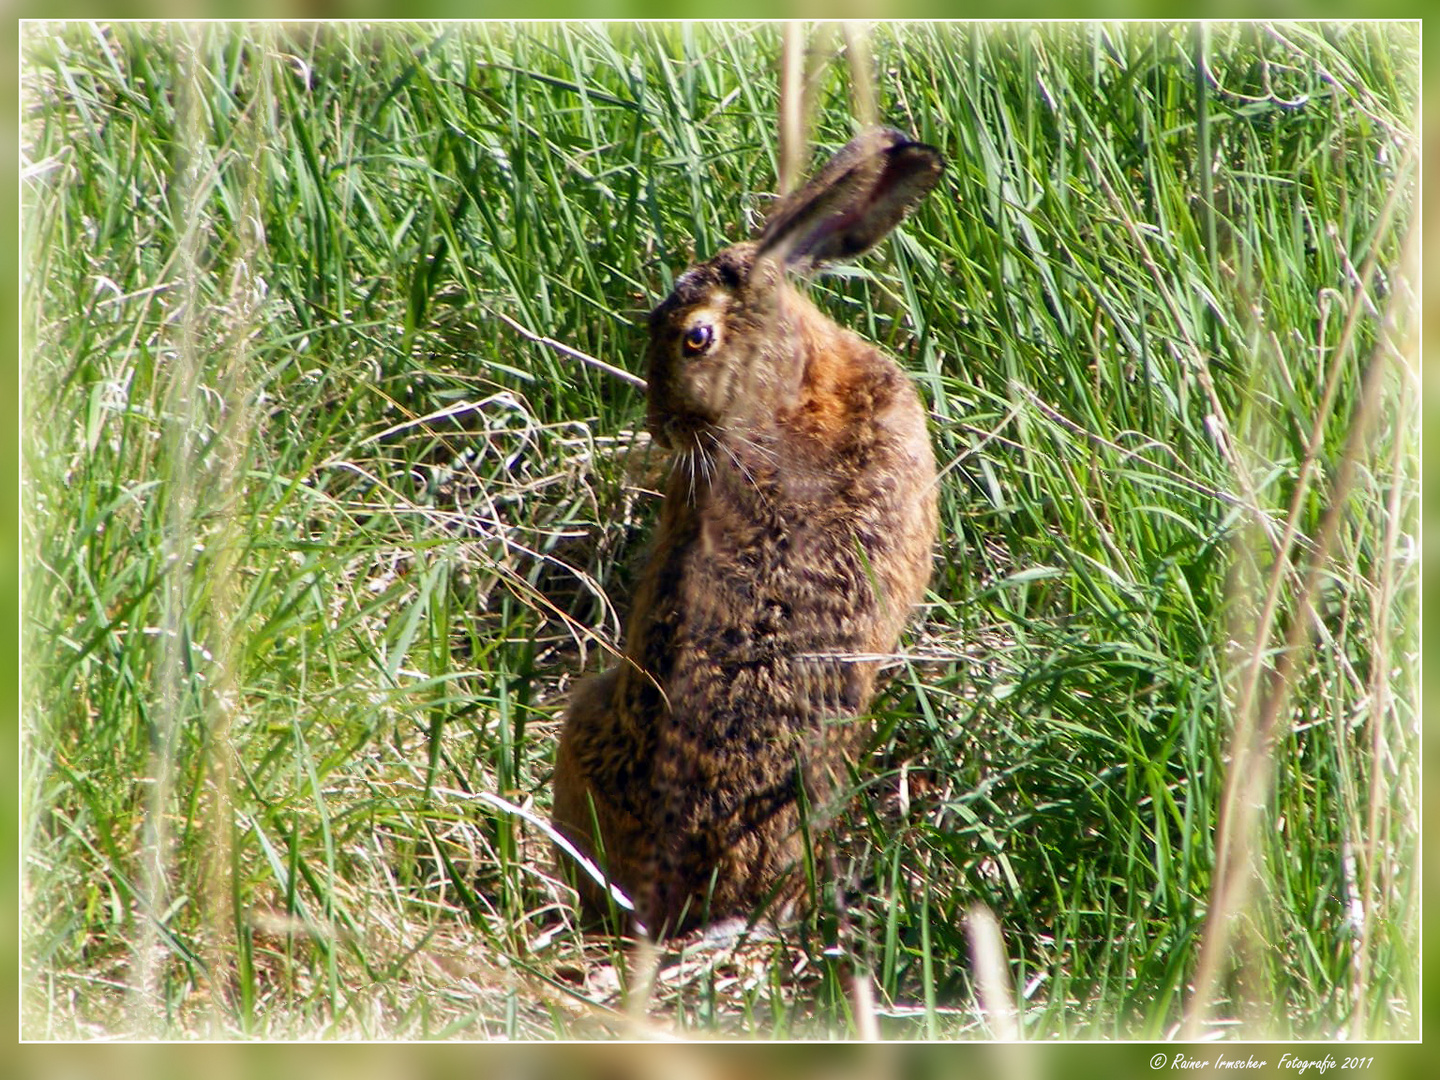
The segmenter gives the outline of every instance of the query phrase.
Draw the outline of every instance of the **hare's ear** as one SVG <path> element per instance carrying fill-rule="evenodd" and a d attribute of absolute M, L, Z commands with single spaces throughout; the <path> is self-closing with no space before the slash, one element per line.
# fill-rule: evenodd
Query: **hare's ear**
<path fill-rule="evenodd" d="M 875 128 L 855 137 L 809 182 L 780 203 L 758 238 L 758 254 L 794 267 L 851 257 L 866 251 L 890 232 L 937 183 L 944 168 L 943 156 L 933 147 L 914 141 L 895 129 Z"/>

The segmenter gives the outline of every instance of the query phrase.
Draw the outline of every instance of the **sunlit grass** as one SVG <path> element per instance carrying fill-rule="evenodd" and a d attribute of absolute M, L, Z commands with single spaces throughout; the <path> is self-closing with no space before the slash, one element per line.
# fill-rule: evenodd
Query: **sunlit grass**
<path fill-rule="evenodd" d="M 575 676 L 610 663 L 664 460 L 647 446 L 636 387 L 534 339 L 539 336 L 639 375 L 645 313 L 683 266 L 753 228 L 775 187 L 776 26 L 213 26 L 27 26 L 24 69 L 25 1034 L 35 1037 L 142 1033 L 551 1038 L 609 1034 L 634 1016 L 630 953 L 577 931 L 544 834 L 481 792 L 545 817 L 559 709 Z M 1187 26 L 877 26 L 872 43 L 882 117 L 946 152 L 947 181 L 880 253 L 812 285 L 827 311 L 898 355 L 927 399 L 942 476 L 942 528 L 932 592 L 876 709 L 875 749 L 858 770 L 837 889 L 791 941 L 661 964 L 650 1012 L 661 1027 L 783 1036 L 855 1033 L 851 973 L 867 973 L 885 1036 L 986 1037 L 964 919 L 979 904 L 998 917 L 1025 1037 L 1167 1036 L 1190 1018 L 1242 1034 L 1412 1036 L 1418 1031 L 1416 402 L 1413 271 L 1418 28 L 1406 24 Z M 1300 621 L 1283 714 L 1257 753 L 1259 816 L 1237 841 L 1255 873 L 1246 903 L 1225 920 L 1210 1017 L 1192 1000 L 1216 884 L 1216 839 L 1247 670 L 1273 696 L 1282 643 Z M 845 64 L 832 64 L 817 95 L 817 157 L 850 136 Z M 1345 513 L 1323 532 L 1340 482 Z"/>

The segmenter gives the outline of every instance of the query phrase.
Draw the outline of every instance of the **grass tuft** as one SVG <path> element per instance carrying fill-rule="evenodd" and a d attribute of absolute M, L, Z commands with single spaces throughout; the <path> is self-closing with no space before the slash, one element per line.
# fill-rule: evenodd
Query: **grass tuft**
<path fill-rule="evenodd" d="M 945 151 L 947 180 L 878 254 L 811 285 L 824 309 L 901 358 L 929 405 L 941 479 L 941 544 L 930 595 L 874 709 L 875 736 L 840 827 L 839 884 L 795 935 L 646 955 L 580 932 L 543 831 L 560 707 L 577 676 L 611 664 L 665 461 L 641 431 L 643 317 L 683 266 L 751 230 L 776 192 L 779 28 L 771 25 L 28 24 L 23 27 L 24 1031 L 29 1038 L 153 1036 L 538 1039 L 688 1033 L 1058 1038 L 1207 1036 L 1413 1038 L 1418 1031 L 1417 23 L 877 25 L 871 41 L 880 117 Z M 816 158 L 851 136 L 851 91 L 840 60 L 813 85 Z"/>

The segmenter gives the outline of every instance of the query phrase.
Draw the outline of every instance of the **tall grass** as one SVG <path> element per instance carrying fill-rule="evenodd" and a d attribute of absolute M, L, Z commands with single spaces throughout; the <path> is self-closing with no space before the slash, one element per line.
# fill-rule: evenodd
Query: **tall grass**
<path fill-rule="evenodd" d="M 948 179 L 883 252 L 811 286 L 826 310 L 899 356 L 925 395 L 942 466 L 942 537 L 931 594 L 875 712 L 874 748 L 857 770 L 836 888 L 791 938 L 658 957 L 648 998 L 641 955 L 579 930 L 542 831 L 559 710 L 576 676 L 610 663 L 664 462 L 640 432 L 644 401 L 633 385 L 576 354 L 637 374 L 645 314 L 681 267 L 753 228 L 775 189 L 778 26 L 30 24 L 24 43 L 25 1034 L 581 1038 L 635 1027 L 793 1035 L 983 1037 L 1014 1023 L 1025 1038 L 1200 1035 L 1400 1037 L 1418 1032 L 1417 459 L 1414 251 L 1418 26 L 1406 24 L 878 26 L 871 40 L 881 118 L 945 150 Z M 833 62 L 814 91 L 817 156 L 851 135 L 847 65 Z M 1005 963 L 976 973 L 969 937 L 993 941 L 996 917 Z M 855 976 L 874 993 L 874 1016 L 856 1016 Z"/>

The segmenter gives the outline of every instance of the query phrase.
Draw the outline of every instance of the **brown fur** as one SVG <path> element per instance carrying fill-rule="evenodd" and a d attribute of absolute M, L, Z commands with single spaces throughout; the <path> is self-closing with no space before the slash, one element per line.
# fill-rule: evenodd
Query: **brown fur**
<path fill-rule="evenodd" d="M 801 801 L 817 826 L 862 737 L 859 723 L 875 691 L 876 660 L 855 657 L 890 652 L 928 580 L 936 526 L 935 467 L 920 399 L 899 367 L 872 345 L 830 321 L 784 280 L 782 266 L 764 254 L 763 242 L 737 245 L 687 272 L 651 317 L 650 425 L 659 442 L 676 450 L 656 537 L 634 599 L 623 664 L 580 685 L 570 705 L 556 759 L 554 822 L 605 867 L 612 880 L 637 901 L 639 922 L 658 936 L 722 917 L 749 914 L 768 899 L 781 912 L 801 894 Z M 791 230 L 804 228 L 825 242 L 827 221 L 791 205 Z M 697 320 L 713 330 L 713 343 L 694 353 L 682 342 Z M 600 889 L 582 877 L 579 882 L 587 907 L 605 908 Z M 872 225 L 871 243 L 904 215 L 891 204 L 889 225 Z"/>

